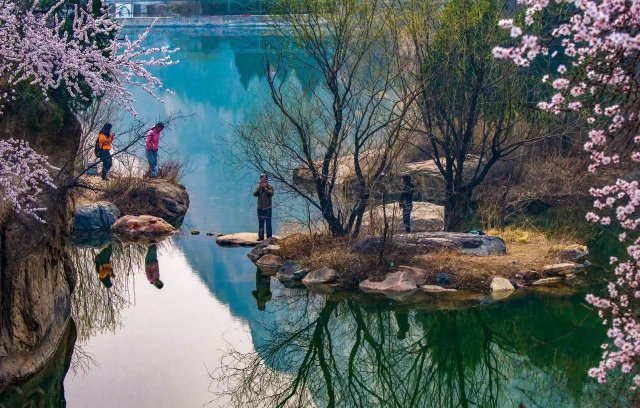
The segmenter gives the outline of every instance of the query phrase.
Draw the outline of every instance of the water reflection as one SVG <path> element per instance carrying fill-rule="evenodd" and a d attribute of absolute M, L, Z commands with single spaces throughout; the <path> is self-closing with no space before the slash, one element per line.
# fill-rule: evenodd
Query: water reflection
<path fill-rule="evenodd" d="M 281 298 L 277 302 L 274 322 L 265 329 L 267 333 L 251 354 L 230 350 L 221 368 L 213 374 L 215 384 L 222 387 L 235 406 L 306 406 L 481 407 L 577 407 L 626 406 L 630 402 L 616 399 L 618 394 L 595 384 L 587 376 L 585 372 L 599 360 L 599 346 L 603 338 L 603 331 L 595 315 L 576 301 L 530 297 L 496 304 L 486 308 L 442 311 L 405 309 L 391 303 L 322 300 L 317 297 L 302 297 L 292 302 Z"/>
<path fill-rule="evenodd" d="M 263 311 L 266 309 L 266 303 L 272 299 L 271 284 L 271 277 L 264 275 L 258 268 L 256 271 L 256 289 L 252 291 L 252 296 L 256 299 L 258 310 Z"/>
<path fill-rule="evenodd" d="M 61 408 L 66 406 L 63 381 L 70 368 L 72 354 L 76 340 L 76 329 L 74 323 L 70 322 L 61 340 L 59 348 L 46 365 L 38 373 L 23 384 L 12 386 L 0 395 L 0 408 L 26 407 L 39 408 Z"/>
<path fill-rule="evenodd" d="M 164 284 L 160 279 L 160 272 L 158 259 L 157 254 L 157 244 L 153 244 L 148 247 L 147 252 L 145 256 L 145 272 L 148 280 L 150 284 L 153 284 L 156 288 L 161 289 L 163 288 Z"/>

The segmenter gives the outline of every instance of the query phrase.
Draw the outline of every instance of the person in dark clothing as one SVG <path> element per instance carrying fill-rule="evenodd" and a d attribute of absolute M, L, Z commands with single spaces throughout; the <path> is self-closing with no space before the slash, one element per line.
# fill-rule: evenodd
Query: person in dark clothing
<path fill-rule="evenodd" d="M 272 238 L 272 197 L 274 193 L 274 188 L 268 182 L 268 176 L 265 174 L 261 174 L 260 178 L 260 182 L 253 194 L 254 197 L 257 197 L 257 213 L 259 222 L 258 239 L 260 241 L 264 240 L 265 236 L 265 223 L 266 225 L 266 238 Z"/>
<path fill-rule="evenodd" d="M 405 231 L 407 233 L 411 232 L 411 214 L 413 206 L 413 202 L 414 186 L 411 179 L 411 176 L 407 175 L 402 176 L 403 184 L 403 188 L 400 196 L 400 200 L 399 205 L 402 210 L 403 214 L 403 220 Z"/>
<path fill-rule="evenodd" d="M 112 283 L 111 278 L 114 277 L 114 274 L 111 262 L 111 258 L 113 251 L 112 245 L 110 245 L 105 248 L 96 256 L 95 260 L 95 264 L 96 270 L 98 277 L 101 282 L 107 289 L 111 287 Z"/>
<path fill-rule="evenodd" d="M 149 245 L 145 259 L 145 270 L 148 281 L 159 289 L 161 289 L 164 285 L 160 278 L 159 268 L 159 264 L 157 256 L 157 244 Z"/>
<path fill-rule="evenodd" d="M 99 133 L 96 145 L 96 155 L 102 163 L 102 179 L 107 181 L 107 175 L 112 166 L 112 160 L 111 153 L 112 145 L 115 135 L 112 131 L 112 126 L 110 123 L 106 123 L 102 128 Z"/>

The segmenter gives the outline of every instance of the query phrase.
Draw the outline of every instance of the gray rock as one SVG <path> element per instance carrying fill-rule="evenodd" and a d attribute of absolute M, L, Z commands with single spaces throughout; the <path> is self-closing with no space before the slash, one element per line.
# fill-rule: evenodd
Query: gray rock
<path fill-rule="evenodd" d="M 565 279 L 562 277 L 547 277 L 549 278 L 545 278 L 537 280 L 532 283 L 532 285 L 537 286 L 553 285 L 563 281 Z"/>
<path fill-rule="evenodd" d="M 305 285 L 324 284 L 331 283 L 335 281 L 337 277 L 337 273 L 335 270 L 328 268 L 322 268 L 311 272 L 301 280 Z"/>
<path fill-rule="evenodd" d="M 247 255 L 254 263 L 258 261 L 261 257 L 267 254 L 277 252 L 272 248 L 271 250 L 268 248 L 278 246 L 274 245 L 279 241 L 276 237 L 272 237 L 259 242 Z M 279 251 L 279 245 L 278 248 Z"/>
<path fill-rule="evenodd" d="M 221 246 L 256 246 L 261 243 L 258 239 L 258 234 L 253 232 L 243 232 L 231 234 L 221 235 L 216 238 L 216 243 Z"/>
<path fill-rule="evenodd" d="M 545 265 L 541 270 L 546 274 L 552 275 L 559 274 L 563 274 L 570 273 L 577 270 L 585 268 L 582 264 L 571 263 L 562 263 L 558 264 Z"/>
<path fill-rule="evenodd" d="M 570 245 L 560 251 L 559 256 L 562 260 L 567 260 L 575 262 L 580 261 L 584 259 L 589 255 L 588 248 L 583 245 Z"/>
<path fill-rule="evenodd" d="M 395 235 L 389 244 L 395 248 L 413 251 L 417 253 L 427 253 L 436 251 L 447 250 L 463 254 L 483 256 L 496 255 L 502 255 L 506 253 L 506 246 L 503 240 L 499 237 L 484 235 L 478 235 L 465 233 L 443 232 L 420 232 L 422 233 L 399 234 Z M 354 252 L 366 255 L 376 253 L 382 244 L 382 237 L 368 237 L 363 240 L 353 245 L 352 248 Z"/>
<path fill-rule="evenodd" d="M 455 292 L 458 290 L 450 288 L 446 288 L 436 285 L 422 285 L 418 288 L 423 291 L 427 293 L 434 293 L 451 292 Z"/>
<path fill-rule="evenodd" d="M 288 282 L 297 281 L 295 273 L 303 269 L 297 263 L 291 260 L 286 260 L 282 265 L 276 274 L 276 278 L 283 282 Z"/>
<path fill-rule="evenodd" d="M 405 294 L 409 294 L 415 292 L 418 288 L 416 283 L 408 272 L 396 272 L 387 274 L 387 275 L 384 281 L 380 282 L 374 282 L 367 279 L 359 284 L 361 290 L 367 293 L 379 293 L 392 295 Z"/>
<path fill-rule="evenodd" d="M 305 277 L 309 274 L 310 270 L 311 269 L 305 268 L 304 268 L 294 272 L 294 279 L 297 281 L 302 281 L 304 277 Z"/>
<path fill-rule="evenodd" d="M 112 203 L 105 201 L 101 201 L 94 203 L 76 207 L 74 217 L 74 230 L 80 231 L 85 230 L 109 230 L 114 223 L 120 218 L 121 214 L 117 207 Z"/>
<path fill-rule="evenodd" d="M 408 273 L 409 275 L 414 281 L 418 286 L 425 284 L 428 276 L 428 274 L 426 270 L 420 268 L 407 266 L 399 266 L 397 271 Z"/>
<path fill-rule="evenodd" d="M 493 277 L 491 282 L 490 284 L 491 292 L 506 291 L 514 291 L 515 289 L 511 282 L 507 279 L 502 277 Z"/>
<path fill-rule="evenodd" d="M 276 255 L 270 254 L 266 254 L 259 259 L 256 264 L 261 271 L 272 273 L 277 271 L 281 267 L 283 263 L 283 259 Z"/>

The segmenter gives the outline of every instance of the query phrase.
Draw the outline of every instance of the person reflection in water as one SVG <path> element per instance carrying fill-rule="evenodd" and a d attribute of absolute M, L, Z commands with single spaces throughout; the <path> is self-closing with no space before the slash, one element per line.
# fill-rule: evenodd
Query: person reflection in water
<path fill-rule="evenodd" d="M 112 266 L 111 262 L 111 258 L 113 250 L 112 245 L 110 245 L 105 248 L 96 256 L 95 261 L 96 270 L 98 277 L 101 282 L 107 289 L 111 287 L 112 283 L 111 279 L 114 275 Z"/>
<path fill-rule="evenodd" d="M 266 307 L 266 303 L 271 300 L 272 296 L 270 289 L 270 277 L 263 275 L 258 269 L 256 272 L 256 290 L 252 291 L 252 295 L 256 300 L 259 311 L 264 311 Z"/>
<path fill-rule="evenodd" d="M 157 244 L 152 244 L 154 245 L 149 246 L 145 259 L 145 270 L 147 278 L 151 284 L 157 287 L 155 288 L 161 289 L 164 285 L 160 278 L 159 267 L 159 263 L 157 257 Z"/>
<path fill-rule="evenodd" d="M 394 312 L 398 328 L 397 337 L 398 340 L 405 340 L 407 334 L 410 329 L 409 318 L 407 311 L 396 311 Z"/>

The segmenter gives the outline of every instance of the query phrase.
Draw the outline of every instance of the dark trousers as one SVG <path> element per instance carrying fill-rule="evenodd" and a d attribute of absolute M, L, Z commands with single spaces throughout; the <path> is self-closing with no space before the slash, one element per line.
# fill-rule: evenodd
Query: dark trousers
<path fill-rule="evenodd" d="M 411 218 L 412 206 L 410 203 L 409 205 L 405 204 L 402 208 L 403 216 L 403 220 L 404 228 L 407 233 L 411 232 Z"/>
<path fill-rule="evenodd" d="M 266 232 L 267 238 L 272 237 L 272 208 L 266 209 L 258 209 L 257 211 L 259 223 L 259 231 L 258 229 L 259 240 L 264 240 L 264 235 L 265 223 L 266 225 Z"/>
<path fill-rule="evenodd" d="M 100 150 L 99 153 L 99 159 L 101 160 L 102 164 L 102 179 L 106 179 L 108 173 L 112 166 L 112 158 L 109 150 Z"/>

